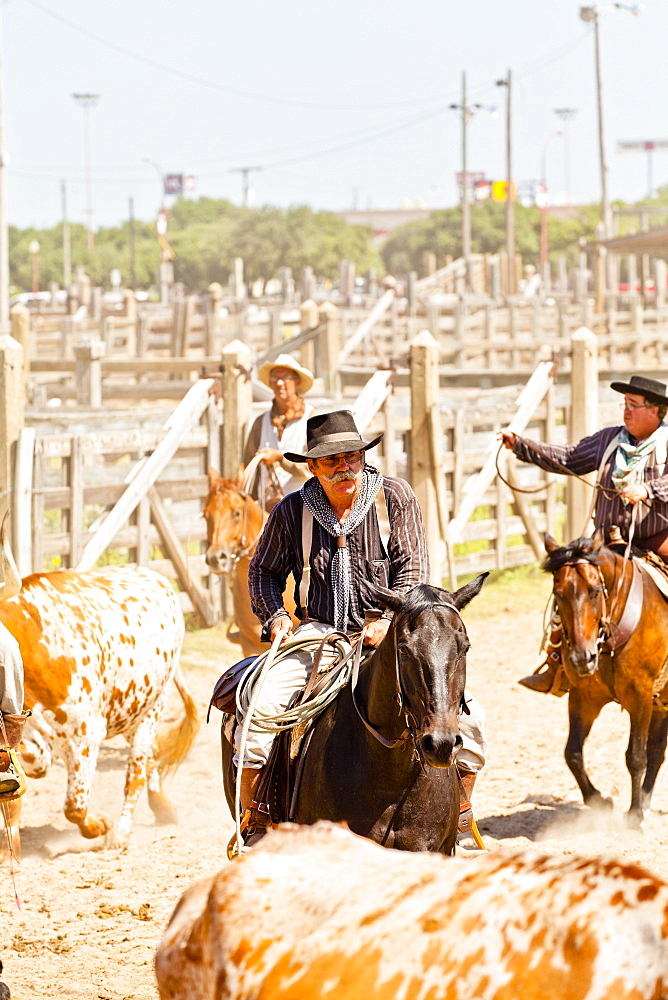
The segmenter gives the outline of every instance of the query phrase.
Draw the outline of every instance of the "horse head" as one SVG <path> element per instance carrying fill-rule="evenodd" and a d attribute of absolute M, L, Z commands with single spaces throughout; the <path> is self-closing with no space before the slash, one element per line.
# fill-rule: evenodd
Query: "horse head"
<path fill-rule="evenodd" d="M 594 674 L 598 667 L 600 648 L 609 628 L 608 586 L 604 575 L 607 562 L 616 556 L 605 547 L 603 534 L 598 528 L 592 538 L 579 538 L 561 548 L 551 535 L 545 535 L 546 558 L 542 567 L 553 575 L 553 593 L 561 620 L 563 639 L 567 652 L 566 661 L 578 677 L 586 677 Z"/>
<path fill-rule="evenodd" d="M 488 574 L 483 573 L 470 583 L 453 593 L 425 584 L 418 585 L 403 597 L 382 588 L 374 587 L 374 594 L 379 603 L 396 613 L 386 643 L 393 636 L 399 699 L 418 748 L 425 762 L 433 767 L 446 768 L 451 766 L 462 743 L 459 727 L 459 715 L 465 709 L 466 657 L 470 644 L 460 612 L 480 590 Z"/>
<path fill-rule="evenodd" d="M 258 503 L 247 493 L 242 490 L 240 477 L 235 480 L 223 478 L 214 468 L 209 469 L 209 490 L 203 511 L 207 526 L 207 543 L 206 561 L 212 572 L 219 574 L 232 573 L 241 558 L 252 553 L 264 523 L 264 512 Z"/>

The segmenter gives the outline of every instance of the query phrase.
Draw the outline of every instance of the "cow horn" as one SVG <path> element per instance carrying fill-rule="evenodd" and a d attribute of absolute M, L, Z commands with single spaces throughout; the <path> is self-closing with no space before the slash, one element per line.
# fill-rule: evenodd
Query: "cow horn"
<path fill-rule="evenodd" d="M 22 581 L 12 553 L 8 538 L 8 529 L 9 509 L 4 516 L 0 530 L 0 562 L 1 566 L 0 601 L 6 600 L 17 595 L 21 591 Z"/>

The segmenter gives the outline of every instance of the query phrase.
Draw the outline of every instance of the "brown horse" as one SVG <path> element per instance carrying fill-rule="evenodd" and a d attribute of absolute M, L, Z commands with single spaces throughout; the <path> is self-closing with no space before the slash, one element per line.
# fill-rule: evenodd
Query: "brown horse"
<path fill-rule="evenodd" d="M 243 470 L 239 473 L 237 480 L 225 479 L 213 468 L 209 468 L 209 490 L 203 512 L 207 525 L 207 535 L 208 547 L 205 560 L 213 573 L 226 575 L 231 590 L 234 608 L 234 617 L 238 631 L 228 630 L 228 639 L 241 645 L 244 657 L 255 656 L 269 648 L 269 644 L 260 642 L 261 625 L 251 609 L 248 587 L 248 567 L 267 516 L 262 507 L 242 488 Z M 292 613 L 294 609 L 294 601 L 287 593 L 284 597 L 286 609 Z"/>
<path fill-rule="evenodd" d="M 571 687 L 569 695 L 569 731 L 564 757 L 580 788 L 586 805 L 611 808 L 611 800 L 604 798 L 589 779 L 584 766 L 583 745 L 604 704 L 617 701 L 630 717 L 630 736 L 625 759 L 631 777 L 632 793 L 628 818 L 630 825 L 639 826 L 648 807 L 658 773 L 664 759 L 668 730 L 668 604 L 651 577 L 638 567 L 637 560 L 628 560 L 603 545 L 603 535 L 598 529 L 592 538 L 580 538 L 563 547 L 547 535 L 545 569 L 553 574 L 553 593 L 562 623 L 562 663 Z"/>

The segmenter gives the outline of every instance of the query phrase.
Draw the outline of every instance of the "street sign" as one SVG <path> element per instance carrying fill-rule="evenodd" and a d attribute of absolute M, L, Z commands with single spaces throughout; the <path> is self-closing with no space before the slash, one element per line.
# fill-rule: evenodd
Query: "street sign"
<path fill-rule="evenodd" d="M 618 152 L 632 151 L 651 152 L 659 150 L 668 150 L 668 139 L 661 139 L 657 140 L 618 140 L 617 147 Z"/>
<path fill-rule="evenodd" d="M 164 193 L 167 195 L 179 195 L 183 193 L 184 187 L 184 174 L 168 174 L 164 176 Z"/>

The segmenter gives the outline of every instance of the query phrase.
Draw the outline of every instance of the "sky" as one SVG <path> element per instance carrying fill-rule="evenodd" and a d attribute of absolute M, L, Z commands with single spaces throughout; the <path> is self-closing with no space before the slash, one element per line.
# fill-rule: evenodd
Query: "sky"
<path fill-rule="evenodd" d="M 160 205 L 162 173 L 193 174 L 195 195 L 242 201 L 242 167 L 261 167 L 248 175 L 255 205 L 309 205 L 316 209 L 447 207 L 457 202 L 456 172 L 461 169 L 461 113 L 448 106 L 462 103 L 462 73 L 467 73 L 467 104 L 482 104 L 468 123 L 468 167 L 492 180 L 505 178 L 506 90 L 495 83 L 512 71 L 513 174 L 518 182 L 546 180 L 552 202 L 592 202 L 600 198 L 593 27 L 580 19 L 578 2 L 561 0 L 422 0 L 415 6 L 403 0 L 191 0 L 179 4 L 161 0 L 2 0 L 4 106 L 8 177 L 8 219 L 16 226 L 50 226 L 62 220 L 61 184 L 64 180 L 69 221 L 86 221 L 86 130 L 88 135 L 94 227 L 119 224 L 128 218 L 130 198 L 137 218 L 153 220 Z M 648 193 L 648 164 L 645 152 L 617 153 L 617 140 L 668 139 L 668 74 L 664 52 L 668 35 L 668 0 L 648 0 L 638 16 L 604 3 L 599 14 L 609 197 L 635 201 Z M 652 155 L 653 186 L 668 183 L 668 151 Z M 86 111 L 71 97 L 75 92 L 100 95 L 95 106 Z M 566 124 L 554 113 L 557 108 L 577 109 Z"/>

